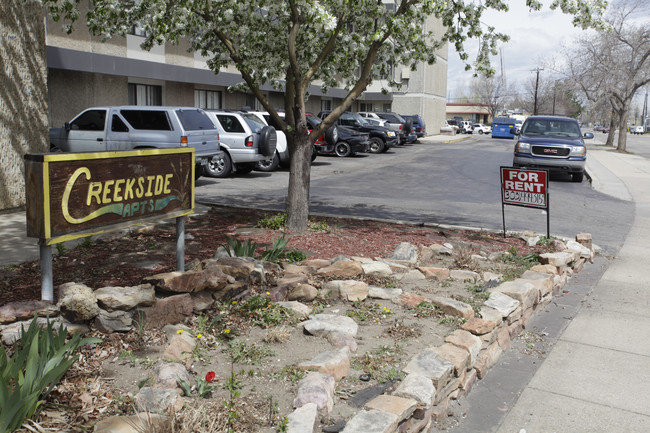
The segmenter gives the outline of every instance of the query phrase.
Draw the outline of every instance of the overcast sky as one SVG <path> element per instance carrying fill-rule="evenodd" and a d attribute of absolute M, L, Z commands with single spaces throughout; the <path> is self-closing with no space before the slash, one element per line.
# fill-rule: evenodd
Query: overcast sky
<path fill-rule="evenodd" d="M 504 70 L 508 83 L 518 82 L 519 87 L 531 77 L 535 77 L 535 72 L 530 72 L 539 67 L 543 67 L 543 59 L 550 59 L 561 50 L 562 44 L 569 44 L 585 32 L 572 26 L 571 16 L 563 14 L 560 10 L 551 11 L 547 6 L 550 2 L 546 0 L 544 8 L 538 12 L 529 12 L 524 0 L 511 0 L 509 12 L 496 12 L 492 11 L 484 15 L 483 21 L 495 27 L 497 31 L 508 34 L 511 40 L 501 45 L 502 49 Z M 472 79 L 472 72 L 465 72 L 463 63 L 458 59 L 458 55 L 451 45 L 449 51 L 448 80 L 448 101 L 453 102 L 455 98 L 463 95 L 462 89 L 468 87 Z M 466 48 L 471 56 L 475 57 L 477 44 L 473 42 L 468 42 Z M 500 72 L 501 60 L 498 55 L 491 60 L 498 76 Z M 549 70 L 540 74 L 551 74 Z"/>

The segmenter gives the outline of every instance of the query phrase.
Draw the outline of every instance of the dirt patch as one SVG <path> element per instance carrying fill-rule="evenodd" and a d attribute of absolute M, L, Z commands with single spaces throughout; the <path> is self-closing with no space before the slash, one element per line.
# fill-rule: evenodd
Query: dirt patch
<path fill-rule="evenodd" d="M 186 409 L 176 414 L 176 418 L 189 417 L 187 411 L 203 407 L 213 420 L 214 426 L 193 425 L 188 431 L 276 432 L 287 414 L 292 413 L 298 382 L 305 373 L 297 365 L 333 348 L 325 339 L 306 334 L 300 325 L 301 320 L 276 311 L 268 299 L 267 287 L 256 287 L 252 290 L 254 297 L 237 301 L 225 300 L 192 319 L 188 330 L 199 342 L 186 365 L 194 379 L 204 379 L 209 372 L 215 373 L 210 392 L 201 398 L 194 389 Z M 318 298 L 307 305 L 315 312 L 345 315 L 353 318 L 359 326 L 350 374 L 338 382 L 333 413 L 321 420 L 323 427 L 345 420 L 362 408 L 363 404 L 400 380 L 402 368 L 424 347 L 441 345 L 445 337 L 464 322 L 460 319 L 446 315 L 428 303 L 407 307 L 388 300 L 370 299 L 354 303 Z M 350 219 L 319 218 L 308 234 L 291 236 L 287 248 L 302 251 L 310 258 L 330 259 L 339 255 L 389 259 L 400 242 L 408 242 L 419 247 L 447 243 L 454 246 L 455 255 L 435 255 L 424 265 L 495 273 L 507 279 L 517 277 L 529 264 L 533 254 L 549 251 L 550 247 L 530 247 L 518 238 L 504 238 L 491 233 L 420 227 Z M 103 339 L 103 343 L 83 350 L 80 359 L 51 394 L 39 423 L 63 431 L 85 431 L 97 421 L 114 414 L 129 414 L 134 412 L 133 397 L 141 387 L 151 385 L 152 368 L 162 355 L 168 340 L 160 329 L 122 334 L 93 334 Z M 138 285 L 147 275 L 173 270 L 175 266 L 175 229 L 173 224 L 163 224 L 87 242 L 70 251 L 60 250 L 53 263 L 55 285 L 71 281 L 94 287 Z M 228 237 L 255 242 L 261 251 L 282 234 L 277 230 L 256 228 L 258 221 L 276 215 L 260 211 L 214 207 L 207 213 L 190 217 L 186 224 L 186 261 L 210 259 Z M 366 278 L 369 284 L 427 297 L 442 296 L 464 301 L 478 310 L 486 297 L 485 284 L 477 280 L 464 281 L 451 279 L 404 282 L 389 278 Z M 0 270 L 0 291 L 4 302 L 40 298 L 40 276 L 37 262 L 30 262 Z M 509 252 L 509 260 L 486 260 L 492 252 Z M 318 289 L 324 280 L 313 277 L 311 282 Z"/>

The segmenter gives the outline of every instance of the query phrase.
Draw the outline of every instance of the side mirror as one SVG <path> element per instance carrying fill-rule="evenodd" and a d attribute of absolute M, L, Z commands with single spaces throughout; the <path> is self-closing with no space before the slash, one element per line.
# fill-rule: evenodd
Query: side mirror
<path fill-rule="evenodd" d="M 590 132 L 586 132 L 588 133 L 584 133 L 584 138 L 587 139 L 592 139 L 594 138 L 594 134 Z"/>
<path fill-rule="evenodd" d="M 69 122 L 65 122 L 64 125 L 64 130 L 67 132 L 71 130 L 71 127 Z"/>
<path fill-rule="evenodd" d="M 514 127 L 512 128 L 511 128 L 509 132 L 514 135 L 518 135 L 520 134 L 520 130 L 519 132 L 518 128 Z"/>

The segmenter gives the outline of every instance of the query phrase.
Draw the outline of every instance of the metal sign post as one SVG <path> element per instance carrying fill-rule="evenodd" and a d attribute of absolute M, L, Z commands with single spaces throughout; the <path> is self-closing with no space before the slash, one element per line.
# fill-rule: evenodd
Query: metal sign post
<path fill-rule="evenodd" d="M 502 208 L 503 230 L 503 236 L 506 237 L 505 218 L 505 205 L 509 205 L 542 209 L 546 210 L 547 220 L 547 238 L 550 238 L 550 213 L 548 183 L 548 179 L 549 175 L 547 170 L 531 170 L 500 166 L 501 180 Z"/>

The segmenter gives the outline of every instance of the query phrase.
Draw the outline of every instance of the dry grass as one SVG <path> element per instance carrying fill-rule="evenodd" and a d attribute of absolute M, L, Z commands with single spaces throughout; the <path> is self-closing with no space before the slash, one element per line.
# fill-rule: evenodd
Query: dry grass
<path fill-rule="evenodd" d="M 287 341 L 291 338 L 291 329 L 284 325 L 268 329 L 264 337 L 263 336 L 263 341 L 267 343 L 283 343 Z"/>

